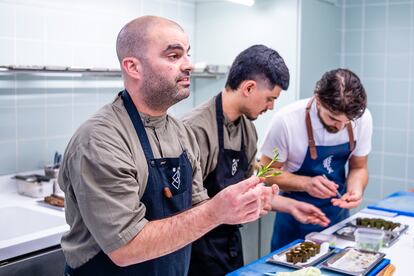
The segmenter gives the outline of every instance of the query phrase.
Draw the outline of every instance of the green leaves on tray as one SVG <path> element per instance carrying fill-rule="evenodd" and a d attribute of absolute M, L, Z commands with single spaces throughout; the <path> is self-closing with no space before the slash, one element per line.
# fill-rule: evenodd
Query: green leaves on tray
<path fill-rule="evenodd" d="M 281 174 L 281 172 L 275 169 L 270 167 L 274 162 L 279 160 L 279 154 L 277 148 L 273 148 L 275 149 L 273 151 L 274 155 L 271 161 L 265 166 L 260 166 L 260 167 L 257 171 L 256 176 L 265 178 L 277 176 Z"/>

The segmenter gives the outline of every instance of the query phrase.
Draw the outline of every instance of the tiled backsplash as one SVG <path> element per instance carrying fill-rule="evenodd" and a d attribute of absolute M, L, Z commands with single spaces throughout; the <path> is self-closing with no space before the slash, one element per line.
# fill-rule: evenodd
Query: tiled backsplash
<path fill-rule="evenodd" d="M 0 77 L 0 153 L 0 174 L 4 174 L 37 169 L 52 162 L 53 153 L 57 150 L 63 152 L 70 137 L 80 124 L 94 113 L 100 107 L 113 99 L 122 86 L 120 79 L 96 77 L 90 78 L 49 78 L 14 74 Z M 50 82 L 56 84 L 49 87 Z"/>
<path fill-rule="evenodd" d="M 120 1 L 106 0 L 71 1 L 57 0 L 0 0 L 0 65 L 47 65 L 81 67 L 119 68 L 115 50 L 115 41 L 120 28 L 131 19 L 145 14 L 160 15 L 174 20 L 181 24 L 186 31 L 192 44 L 194 37 L 195 4 L 187 1 L 179 0 L 124 0 Z M 6 75 L 2 73 L 0 79 L 0 175 L 38 169 L 51 162 L 55 151 L 63 152 L 71 136 L 78 126 L 103 105 L 111 101 L 122 86 L 122 79 L 113 77 L 80 77 L 69 75 L 38 75 L 12 74 Z M 183 105 L 192 104 L 191 99 Z"/>
<path fill-rule="evenodd" d="M 369 157 L 370 183 L 367 189 L 365 205 L 375 201 L 395 191 L 414 188 L 414 114 L 412 110 L 414 102 L 414 0 L 374 0 L 347 1 L 343 1 L 342 12 L 343 17 L 341 58 L 343 66 L 353 69 L 362 79 L 368 94 L 368 106 L 372 113 L 374 122 L 373 149 Z"/>

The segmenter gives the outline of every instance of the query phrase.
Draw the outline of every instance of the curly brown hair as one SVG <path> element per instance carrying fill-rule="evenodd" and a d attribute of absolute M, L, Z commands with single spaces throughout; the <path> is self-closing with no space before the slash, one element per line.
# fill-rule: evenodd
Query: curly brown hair
<path fill-rule="evenodd" d="M 336 114 L 344 114 L 349 120 L 354 120 L 362 116 L 367 106 L 367 96 L 364 88 L 358 76 L 350 70 L 339 68 L 337 69 L 326 72 L 316 84 L 314 93 L 324 107 Z"/>

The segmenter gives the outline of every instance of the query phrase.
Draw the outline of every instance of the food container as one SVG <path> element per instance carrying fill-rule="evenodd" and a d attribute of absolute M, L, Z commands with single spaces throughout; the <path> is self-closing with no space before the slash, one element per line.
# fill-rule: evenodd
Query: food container
<path fill-rule="evenodd" d="M 318 232 L 311 232 L 305 236 L 305 239 L 308 240 L 321 244 L 325 242 L 330 243 L 328 244 L 332 247 L 335 247 L 337 239 L 336 236 L 335 236 L 331 234 L 326 234 Z"/>
<path fill-rule="evenodd" d="M 59 172 L 59 167 L 57 167 L 52 165 L 48 165 L 44 167 L 45 175 L 47 177 L 51 178 L 53 183 L 53 194 L 59 195 L 60 196 L 64 196 L 64 193 L 60 188 L 57 181 L 58 176 Z"/>
<path fill-rule="evenodd" d="M 372 251 L 377 252 L 381 249 L 383 243 L 384 235 L 384 231 L 379 230 L 375 229 L 362 228 L 358 228 L 354 233 L 356 244 L 357 249 Z"/>
<path fill-rule="evenodd" d="M 59 169 L 60 168 L 57 168 L 52 165 L 48 165 L 44 167 L 45 175 L 47 177 L 52 178 L 56 178 L 58 177 Z"/>
<path fill-rule="evenodd" d="M 17 189 L 18 193 L 26 196 L 38 198 L 47 196 L 53 193 L 53 181 L 49 178 L 45 176 L 33 174 L 34 175 L 16 175 L 14 178 L 16 179 Z"/>

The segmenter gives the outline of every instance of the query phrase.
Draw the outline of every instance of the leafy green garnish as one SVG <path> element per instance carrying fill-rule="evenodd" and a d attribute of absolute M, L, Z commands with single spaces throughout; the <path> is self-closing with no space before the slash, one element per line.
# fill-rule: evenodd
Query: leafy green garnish
<path fill-rule="evenodd" d="M 269 167 L 274 163 L 274 162 L 279 160 L 279 154 L 277 148 L 274 148 L 273 152 L 274 154 L 272 160 L 265 166 L 260 166 L 258 170 L 257 171 L 256 176 L 265 178 L 277 176 L 281 174 L 283 174 L 282 173 L 274 168 Z"/>

